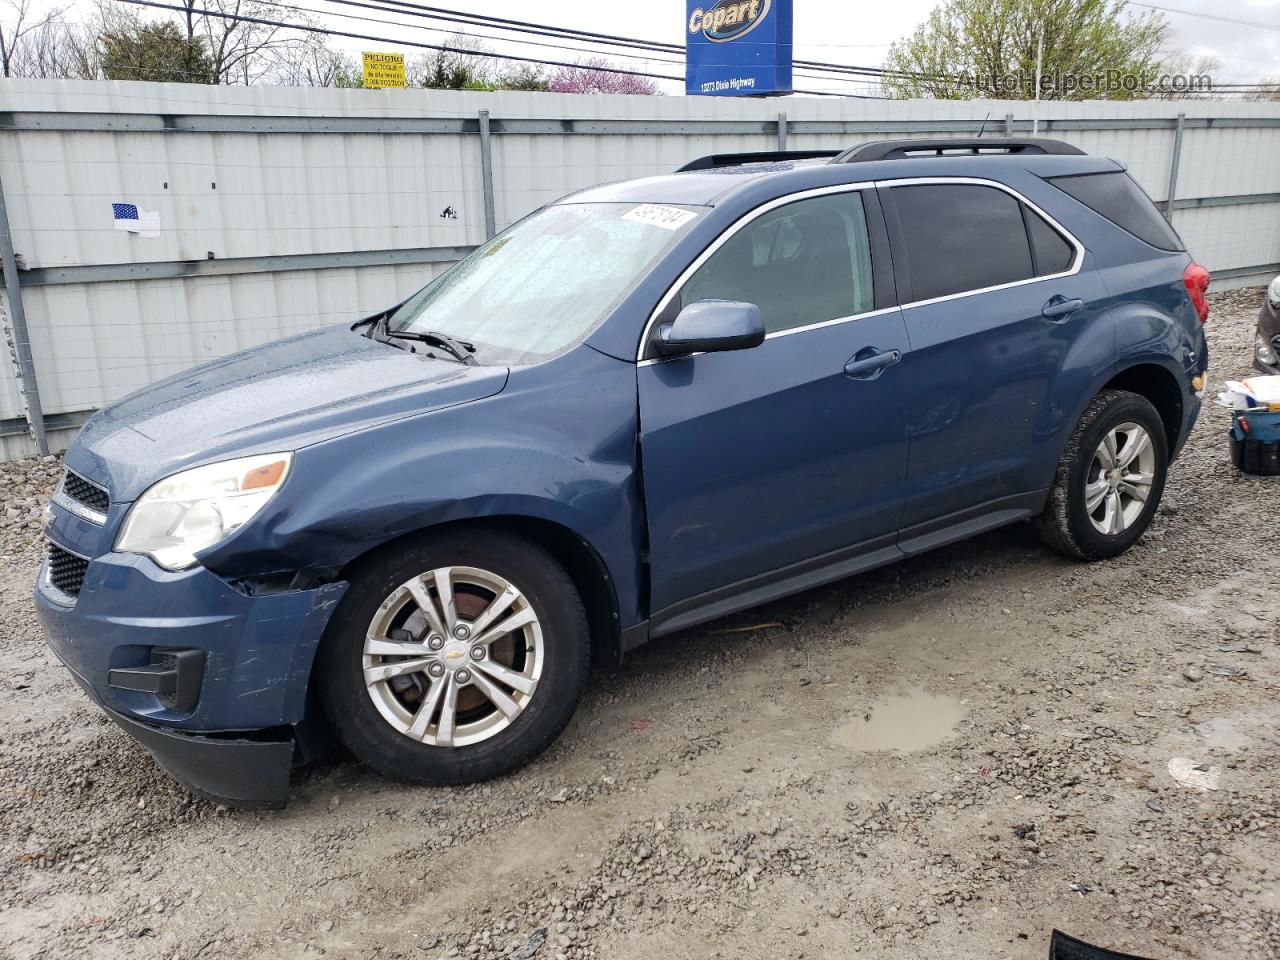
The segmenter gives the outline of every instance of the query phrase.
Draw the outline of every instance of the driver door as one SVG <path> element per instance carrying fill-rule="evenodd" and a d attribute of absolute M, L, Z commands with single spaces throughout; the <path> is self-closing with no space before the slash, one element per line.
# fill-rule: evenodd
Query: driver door
<path fill-rule="evenodd" d="M 882 220 L 874 194 L 848 189 L 768 204 L 730 229 L 701 256 L 662 311 L 664 317 L 699 299 L 750 301 L 760 307 L 768 336 L 757 348 L 642 361 L 638 368 L 641 451 L 651 561 L 651 607 L 656 631 L 664 614 L 692 623 L 714 614 L 715 605 L 750 591 L 785 592 L 807 576 L 816 584 L 855 571 L 860 558 L 897 556 L 894 543 L 903 507 L 907 460 L 906 391 L 900 362 L 909 350 L 902 313 L 895 306 L 877 308 L 875 276 L 887 282 L 889 266 Z"/>

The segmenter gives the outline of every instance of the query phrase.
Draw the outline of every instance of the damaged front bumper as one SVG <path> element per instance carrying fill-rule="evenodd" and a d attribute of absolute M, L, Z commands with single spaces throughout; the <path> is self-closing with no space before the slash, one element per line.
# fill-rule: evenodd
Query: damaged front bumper
<path fill-rule="evenodd" d="M 348 585 L 341 581 L 310 589 L 248 595 L 202 567 L 173 573 L 140 556 L 111 553 L 89 562 L 78 594 L 72 598 L 51 587 L 43 570 L 36 589 L 36 601 L 49 645 L 88 693 L 120 726 L 146 746 L 165 770 L 198 795 L 240 807 L 280 807 L 285 803 L 289 773 L 295 754 L 295 730 L 304 717 L 312 661 L 328 619 Z"/>
<path fill-rule="evenodd" d="M 294 739 L 288 731 L 266 731 L 252 739 L 246 734 L 201 735 L 141 722 L 106 706 L 88 681 L 73 669 L 67 668 L 88 696 L 97 703 L 118 726 L 149 750 L 157 764 L 186 789 L 198 796 L 239 809 L 280 809 L 287 803 L 289 778 L 296 754 Z"/>

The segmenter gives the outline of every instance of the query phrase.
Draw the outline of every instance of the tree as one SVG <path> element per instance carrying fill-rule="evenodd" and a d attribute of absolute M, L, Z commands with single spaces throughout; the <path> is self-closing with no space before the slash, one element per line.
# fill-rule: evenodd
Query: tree
<path fill-rule="evenodd" d="M 188 38 L 177 25 L 170 21 L 162 21 L 106 32 L 100 38 L 102 71 L 108 79 L 165 82 L 214 83 L 216 75 L 214 63 L 201 37 Z"/>
<path fill-rule="evenodd" d="M 1280 101 L 1280 79 L 1273 77 L 1263 77 L 1259 82 L 1256 89 L 1250 92 L 1244 99 L 1262 101 Z"/>
<path fill-rule="evenodd" d="M 6 0 L 0 7 L 6 13 L 0 23 L 0 70 L 4 77 L 44 75 L 43 71 L 31 69 L 35 65 L 48 62 L 58 32 L 62 24 L 62 18 L 65 8 L 50 9 L 42 15 L 33 15 L 30 0 Z"/>
<path fill-rule="evenodd" d="M 278 66 L 279 58 L 293 55 L 292 49 L 307 44 L 310 35 L 251 20 L 289 21 L 309 26 L 315 24 L 306 14 L 292 7 L 278 6 L 265 0 L 180 0 L 184 10 L 182 18 L 188 40 L 203 37 L 214 68 L 214 83 L 247 85 L 269 79 Z M 211 11 L 210 15 L 202 14 L 202 9 Z M 216 16 L 223 12 L 231 17 Z"/>
<path fill-rule="evenodd" d="M 611 65 L 603 57 L 593 57 L 580 62 L 578 66 L 557 68 L 550 78 L 549 88 L 552 92 L 571 93 L 590 93 L 656 95 L 658 91 L 656 82 L 651 78 L 601 69 Z"/>
<path fill-rule="evenodd" d="M 492 58 L 474 55 L 471 51 L 482 53 L 487 50 L 478 39 L 464 34 L 456 33 L 448 36 L 443 45 L 451 50 L 435 50 L 416 58 L 408 64 L 408 86 L 438 89 L 471 90 L 494 90 L 498 87 L 490 72 Z"/>
<path fill-rule="evenodd" d="M 1184 53 L 1171 53 L 1161 62 L 1161 71 L 1165 76 L 1183 78 L 1183 85 L 1174 85 L 1162 90 L 1158 89 L 1147 94 L 1154 99 L 1185 99 L 1189 88 L 1194 92 L 1210 93 L 1212 76 L 1220 67 L 1220 62 L 1212 56 L 1195 56 Z"/>
<path fill-rule="evenodd" d="M 544 92 L 550 90 L 550 81 L 538 64 L 503 60 L 489 55 L 489 49 L 479 39 L 463 33 L 454 33 L 443 42 L 451 50 L 437 50 L 414 59 L 408 66 L 408 85 L 417 87 L 464 90 L 511 90 Z"/>
<path fill-rule="evenodd" d="M 260 75 L 263 81 L 274 85 L 342 88 L 363 87 L 362 66 L 352 54 L 330 48 L 321 35 L 307 33 L 297 43 L 274 47 L 264 55 L 272 66 Z"/>
<path fill-rule="evenodd" d="M 133 10 L 108 0 L 100 0 L 85 19 L 77 22 L 65 19 L 66 8 L 54 8 L 35 21 L 29 18 L 28 0 L 7 0 L 7 6 L 12 12 L 8 20 L 12 26 L 7 33 L 0 27 L 0 63 L 6 76 L 63 79 L 103 79 L 100 38 L 109 33 L 126 34 L 139 28 L 142 24 Z"/>
<path fill-rule="evenodd" d="M 1167 41 L 1170 27 L 1161 14 L 1151 11 L 1135 16 L 1127 14 L 1124 0 L 946 0 L 911 35 L 893 44 L 886 58 L 883 87 L 891 97 L 1034 99 L 1038 44 L 1043 43 L 1041 99 L 1131 99 L 1146 96 L 1145 90 L 1164 70 L 1159 48 Z"/>
<path fill-rule="evenodd" d="M 515 64 L 499 73 L 497 81 L 497 88 L 504 90 L 546 92 L 550 91 L 550 80 L 539 65 L 528 63 Z"/>

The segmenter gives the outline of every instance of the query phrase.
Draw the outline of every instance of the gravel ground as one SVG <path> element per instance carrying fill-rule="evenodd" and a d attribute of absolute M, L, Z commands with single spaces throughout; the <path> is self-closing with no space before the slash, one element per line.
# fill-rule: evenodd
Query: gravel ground
<path fill-rule="evenodd" d="M 566 735 L 539 763 L 503 781 L 444 791 L 388 783 L 347 760 L 296 775 L 289 809 L 268 815 L 232 812 L 187 797 L 156 770 L 148 756 L 92 708 L 44 650 L 28 594 L 37 566 L 40 502 L 59 472 L 56 458 L 0 466 L 6 497 L 0 531 L 0 818 L 0 958 L 424 957 L 609 958 L 870 956 L 1043 957 L 1052 927 L 1114 949 L 1158 957 L 1280 957 L 1280 638 L 1275 621 L 1280 548 L 1274 517 L 1280 481 L 1242 477 L 1228 464 L 1224 412 L 1210 405 L 1174 472 L 1154 529 L 1123 559 L 1089 566 L 1044 551 L 1024 524 L 656 642 L 619 669 L 601 672 Z M 1246 372 L 1260 288 L 1214 296 L 1212 382 Z M 1211 791 L 1179 784 L 1172 769 L 1217 784 Z"/>

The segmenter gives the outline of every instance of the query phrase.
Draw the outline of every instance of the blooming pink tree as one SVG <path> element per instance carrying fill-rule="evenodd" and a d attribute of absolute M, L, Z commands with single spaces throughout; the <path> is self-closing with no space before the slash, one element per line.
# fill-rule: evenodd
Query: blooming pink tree
<path fill-rule="evenodd" d="M 652 78 L 625 73 L 611 72 L 601 68 L 613 66 L 602 57 L 593 57 L 571 67 L 559 67 L 550 79 L 549 87 L 552 92 L 585 94 L 589 93 L 657 95 L 657 85 Z"/>

